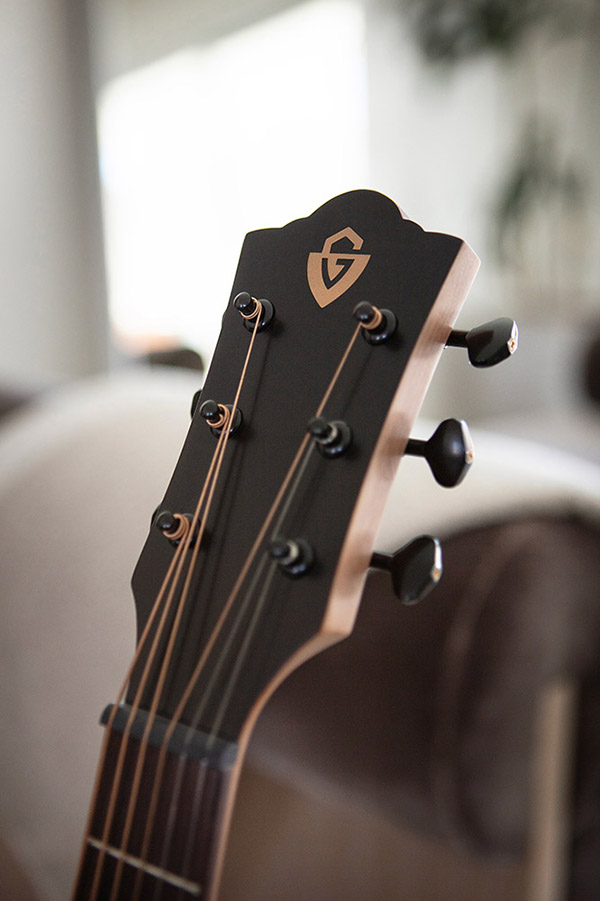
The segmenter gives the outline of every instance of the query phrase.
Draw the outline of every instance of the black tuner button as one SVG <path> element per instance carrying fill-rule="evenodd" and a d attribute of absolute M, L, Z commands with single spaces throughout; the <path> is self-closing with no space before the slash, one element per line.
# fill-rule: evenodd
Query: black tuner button
<path fill-rule="evenodd" d="M 291 577 L 298 577 L 307 572 L 314 562 L 314 553 L 311 546 L 305 539 L 299 538 L 289 540 L 280 536 L 271 540 L 270 551 L 271 557 L 276 560 L 279 566 L 285 574 Z"/>
<path fill-rule="evenodd" d="M 496 365 L 511 356 L 516 350 L 518 346 L 518 328 L 516 322 L 509 318 L 500 318 L 467 331 L 452 330 L 445 346 L 467 348 L 469 361 L 475 368 L 486 368 Z"/>
<path fill-rule="evenodd" d="M 352 433 L 350 428 L 345 422 L 336 420 L 329 422 L 321 417 L 316 417 L 311 419 L 308 425 L 308 432 L 314 439 L 318 449 L 323 455 L 329 458 L 333 458 L 339 456 L 345 452 L 351 443 L 352 437 Z"/>
<path fill-rule="evenodd" d="M 395 332 L 397 327 L 397 319 L 395 314 L 391 311 L 387 309 L 380 309 L 367 302 L 362 302 L 357 304 L 353 311 L 354 318 L 359 322 L 364 340 L 371 344 L 380 344 L 389 340 Z"/>
<path fill-rule="evenodd" d="M 241 411 L 238 407 L 232 417 L 233 408 L 231 404 L 224 405 L 212 400 L 207 400 L 201 406 L 199 412 L 201 416 L 205 419 L 213 434 L 218 437 L 221 433 L 223 429 L 227 427 L 231 436 L 235 435 L 241 426 L 243 419 Z"/>
<path fill-rule="evenodd" d="M 415 604 L 424 598 L 440 580 L 442 573 L 442 555 L 439 540 L 430 536 L 420 536 L 393 554 L 373 552 L 370 567 L 390 572 L 394 592 L 400 601 L 408 605 Z"/>
<path fill-rule="evenodd" d="M 257 300 L 248 293 L 244 291 L 239 293 L 234 299 L 233 304 L 240 314 L 244 325 L 250 332 L 256 328 L 260 332 L 269 325 L 273 318 L 274 314 L 274 308 L 272 303 L 265 299 Z M 257 316 L 259 320 L 257 327 L 256 322 Z"/>
<path fill-rule="evenodd" d="M 441 423 L 428 441 L 413 439 L 408 441 L 405 453 L 409 455 L 425 457 L 437 482 L 444 487 L 453 487 L 459 484 L 472 464 L 474 453 L 472 441 L 466 422 L 453 419 L 448 419 Z"/>

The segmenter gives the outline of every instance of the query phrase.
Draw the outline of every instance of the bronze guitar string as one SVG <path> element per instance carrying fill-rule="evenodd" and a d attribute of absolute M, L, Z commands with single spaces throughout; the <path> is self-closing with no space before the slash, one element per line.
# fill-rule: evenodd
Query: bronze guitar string
<path fill-rule="evenodd" d="M 373 306 L 372 311 L 373 309 L 372 318 L 370 321 L 361 323 L 362 327 L 368 331 L 373 331 L 377 329 L 381 324 L 383 320 L 383 315 L 380 309 Z"/>
<path fill-rule="evenodd" d="M 197 729 L 223 669 L 229 661 L 230 650 L 247 612 L 270 556 L 265 552 L 260 560 L 236 613 L 236 619 L 229 630 L 223 647 L 211 673 L 211 677 L 203 693 L 202 699 L 188 727 L 180 763 L 182 763 L 191 739 Z M 242 665 L 247 655 L 249 644 L 256 630 L 260 614 L 264 608 L 272 579 L 278 564 L 272 561 L 246 631 L 224 694 L 208 737 L 207 752 L 211 750 L 226 711 Z M 199 773 L 195 791 L 182 872 L 189 866 L 201 803 L 206 771 L 206 766 Z M 278 533 L 304 475 L 314 447 L 310 445 L 299 468 L 272 535 Z M 161 859 L 161 866 L 165 865 L 170 847 L 174 826 L 174 817 L 170 817 L 165 834 Z M 172 812 L 177 807 L 183 774 L 178 767 L 173 793 Z M 161 894 L 157 885 L 152 899 L 158 899 Z M 147 829 L 151 831 L 152 821 L 149 816 Z"/>
<path fill-rule="evenodd" d="M 256 549 L 256 545 L 258 545 L 264 536 L 266 529 L 279 502 L 289 483 L 289 477 L 293 472 L 304 449 L 308 440 L 305 435 L 305 439 L 298 450 L 298 452 L 288 475 L 282 484 L 281 488 L 265 523 L 249 556 L 248 564 L 250 564 L 252 559 L 255 555 Z M 340 373 L 345 365 L 348 356 L 355 341 L 361 326 L 359 325 L 356 329 L 347 348 L 340 362 L 317 411 L 316 410 L 316 415 L 320 415 L 323 410 L 336 383 Z M 245 566 L 243 571 L 240 576 L 232 594 L 236 594 L 245 576 L 249 566 Z M 187 589 L 189 589 L 189 583 L 192 571 L 193 572 L 195 560 L 190 565 L 188 572 L 188 578 L 184 592 L 187 596 Z M 212 637 L 214 639 L 220 630 L 220 625 L 221 627 L 225 617 L 223 615 L 215 628 L 215 632 Z M 203 665 L 197 667 L 194 675 L 197 678 Z M 129 830 L 126 829 L 127 834 L 122 843 L 125 847 L 129 836 L 128 837 Z M 162 771 L 164 768 L 164 754 L 161 753 L 162 761 L 162 765 L 158 767 Z M 135 805 L 134 800 L 136 799 L 132 799 L 129 809 L 132 812 Z M 139 778 L 134 790 L 136 796 L 139 789 Z M 120 860 L 118 869 L 119 875 L 122 868 L 123 860 Z M 281 522 L 285 515 L 285 510 L 288 506 L 287 503 L 279 522 Z M 160 695 L 164 681 L 164 679 L 157 693 L 158 697 Z M 115 886 L 111 898 L 116 897 L 116 892 L 117 886 Z M 178 719 L 173 719 L 170 729 L 177 723 Z M 168 739 L 165 735 L 165 743 L 163 746 L 163 750 L 168 743 Z M 184 706 L 185 701 L 179 704 L 178 711 Z M 151 717 L 153 718 L 156 708 L 151 709 Z M 292 498 L 295 490 L 291 492 L 291 496 L 288 500 L 288 505 Z M 178 622 L 173 629 L 173 635 L 177 630 Z M 142 760 L 141 765 L 138 761 L 138 769 L 141 773 Z M 143 745 L 147 746 L 147 734 L 144 737 L 146 740 Z M 215 641 L 211 641 L 209 651 L 212 647 Z M 160 775 L 157 780 L 156 785 L 160 784 Z M 149 728 L 150 724 L 148 722 L 146 732 L 149 732 Z M 149 816 L 148 821 L 152 823 L 152 816 Z M 216 481 L 213 485 L 213 493 L 216 483 Z M 138 877 L 142 874 L 138 871 Z M 142 859 L 144 858 L 145 854 L 142 854 Z M 120 875 L 117 880 L 117 883 L 120 879 Z M 208 655 L 204 655 L 206 660 Z M 190 682 L 194 681 L 194 677 L 190 681 Z M 192 526 L 196 525 L 193 521 Z M 212 499 L 212 491 L 211 493 L 211 501 Z M 229 611 L 224 611 L 225 614 Z M 253 332 L 254 337 L 255 332 Z M 231 599 L 233 602 L 233 597 Z"/>
<path fill-rule="evenodd" d="M 126 852 L 131 831 L 148 744 L 149 737 L 159 703 L 187 597 L 186 588 L 188 583 L 186 578 L 171 628 L 147 722 L 140 742 L 120 845 Z M 111 795 L 116 800 L 125 757 L 126 746 L 135 716 L 139 710 L 142 696 L 145 689 L 160 640 L 163 636 L 168 612 L 174 599 L 177 583 L 182 572 L 186 556 L 182 555 L 181 562 L 171 589 L 165 612 L 157 630 L 156 641 L 152 648 L 130 712 L 126 728 L 121 741 L 117 775 Z M 215 453 L 216 466 L 200 527 L 194 549 L 198 549 L 201 543 L 208 513 L 227 439 L 228 431 L 222 431 Z M 116 900 L 125 858 L 120 857 L 117 863 L 110 897 L 112 901 Z M 113 807 L 107 816 L 102 839 L 107 843 L 112 821 Z M 196 525 L 199 510 L 202 504 L 202 499 L 198 504 L 188 537 L 190 538 Z"/>
<path fill-rule="evenodd" d="M 152 627 L 161 605 L 164 594 L 176 568 L 179 558 L 183 552 L 183 542 L 179 545 L 171 562 L 151 611 L 150 615 L 139 641 L 133 658 L 127 671 L 117 695 L 116 701 L 107 720 L 101 752 L 89 810 L 78 868 L 78 878 L 80 876 L 87 845 L 87 840 L 91 832 L 93 814 L 98 798 L 103 766 L 106 758 L 110 736 L 110 731 L 118 711 L 118 707 L 125 695 L 130 680 Z"/>
<path fill-rule="evenodd" d="M 197 730 L 205 711 L 205 707 L 217 684 L 221 671 L 226 664 L 229 653 L 237 632 L 240 627 L 269 558 L 269 553 L 265 552 L 259 562 L 241 603 L 238 607 L 235 620 L 228 632 L 224 645 L 220 650 L 220 654 L 212 670 L 210 679 L 203 693 L 202 701 L 196 710 L 193 718 L 188 727 L 187 736 L 184 742 L 184 750 L 188 746 L 192 735 Z M 314 449 L 314 445 L 310 444 L 298 469 L 292 485 L 273 531 L 273 536 L 278 533 L 305 474 L 308 463 Z M 212 725 L 209 738 L 214 738 L 219 726 Z M 271 579 L 271 574 L 267 574 L 267 579 Z M 209 742 L 209 750 L 213 744 Z M 277 565 L 274 561 L 273 566 Z"/>
<path fill-rule="evenodd" d="M 264 539 L 266 533 L 278 508 L 309 441 L 309 436 L 305 434 L 300 445 L 260 530 L 245 561 L 208 641 L 198 661 L 186 688 L 172 717 L 171 722 L 165 734 L 164 744 L 168 743 L 181 717 L 199 676 L 223 626 L 225 620 Z M 318 408 L 315 415 L 320 417 L 324 408 L 344 366 L 361 327 L 360 324 L 355 330 Z"/>
<path fill-rule="evenodd" d="M 165 733 L 160 750 L 147 820 L 146 832 L 140 857 L 144 860 L 148 851 L 153 821 L 157 806 L 169 742 L 193 691 L 244 581 L 292 479 L 310 439 L 305 435 L 257 536 L 203 651 Z M 344 367 L 362 326 L 359 324 L 355 329 L 317 409 L 315 415 L 320 417 L 326 405 Z M 278 521 L 278 526 L 282 521 L 293 498 L 289 496 Z M 188 742 L 193 734 L 193 727 L 188 727 Z M 139 892 L 135 891 L 134 901 L 139 898 Z M 138 872 L 139 885 L 141 889 L 141 878 Z"/>
<path fill-rule="evenodd" d="M 235 657 L 235 661 L 208 736 L 207 751 L 210 750 L 216 739 L 236 685 L 269 595 L 272 580 L 277 569 L 277 561 L 272 561 L 254 608 L 241 645 Z M 265 565 L 269 558 L 265 552 L 256 571 L 255 576 L 249 586 L 231 629 L 203 696 L 203 700 L 189 725 L 183 751 L 189 744 L 193 733 L 200 723 L 206 703 L 218 680 L 218 676 L 227 661 L 226 658 L 235 633 L 239 630 Z M 198 775 L 181 873 L 189 872 L 193 850 L 193 840 L 197 829 L 206 774 L 206 766 Z M 310 444 L 298 469 L 272 532 L 272 538 L 280 534 L 291 505 L 304 478 L 315 444 Z M 335 383 L 333 379 L 315 415 L 321 415 Z M 165 860 L 168 853 L 168 848 L 173 836 L 167 831 L 165 838 Z M 162 891 L 162 886 L 153 894 L 153 901 L 159 901 Z M 336 380 L 343 367 L 341 365 L 334 379 Z M 346 352 L 343 362 L 344 365 L 348 356 Z M 355 335 L 350 346 L 354 343 Z"/>
<path fill-rule="evenodd" d="M 138 688 L 121 740 L 109 803 L 105 819 L 90 897 L 90 901 L 94 901 L 98 892 L 106 850 L 117 801 L 131 727 L 150 673 L 172 604 L 187 552 L 191 544 L 191 540 L 206 493 L 206 489 L 215 467 L 222 441 L 220 441 L 215 451 L 195 515 L 188 527 L 185 540 L 180 542 L 173 560 L 176 564 L 168 595 L 154 637 Z M 112 713 L 113 722 L 117 711 L 117 705 L 114 705 Z M 109 727 L 111 720 L 107 725 L 107 740 L 110 736 Z M 197 544 L 202 539 L 199 533 Z"/>
<path fill-rule="evenodd" d="M 149 738 L 155 719 L 168 671 L 193 575 L 195 570 L 202 538 L 212 503 L 230 433 L 228 428 L 224 427 L 220 434 L 215 456 L 216 462 L 213 477 L 208 492 L 200 530 L 194 546 L 160 671 L 154 694 L 139 747 L 123 832 L 120 842 L 121 851 L 126 852 L 129 840 L 138 797 L 144 763 L 149 742 Z M 258 331 L 259 318 L 255 323 L 233 403 L 229 415 L 229 421 L 233 421 Z M 110 901 L 116 901 L 124 864 L 124 858 L 120 857 L 117 863 L 110 897 Z M 188 539 L 188 546 L 196 526 L 208 482 L 208 478 L 197 505 Z M 132 705 L 129 721 L 132 722 L 139 709 L 140 697 L 136 696 L 137 704 Z M 138 868 L 135 885 L 141 885 L 143 871 Z M 147 852 L 140 856 L 143 861 Z"/>
<path fill-rule="evenodd" d="M 358 327 L 342 359 L 330 384 L 328 389 L 325 394 L 317 412 L 317 414 L 321 413 L 337 380 L 338 376 L 346 361 L 348 355 L 358 332 Z M 289 478 L 287 478 L 282 485 L 272 509 L 271 513 L 268 518 L 257 540 L 257 545 L 262 539 L 274 512 L 282 496 L 286 489 L 289 482 Z M 290 477 L 293 472 L 300 456 L 306 445 L 308 439 L 305 438 L 299 450 L 293 465 L 290 470 Z M 238 580 L 236 587 L 238 589 L 245 575 L 245 571 Z M 192 527 L 194 527 L 198 517 L 196 514 L 192 523 Z M 193 569 L 193 562 L 188 571 L 188 577 Z M 95 898 L 97 891 L 97 886 L 92 897 Z M 115 886 L 113 893 L 114 896 L 118 886 Z M 189 543 L 187 543 L 185 550 L 189 547 Z M 174 720 L 172 725 L 176 724 L 177 720 Z M 189 588 L 189 579 L 186 587 Z M 199 544 L 198 542 L 195 548 L 198 548 Z M 213 492 L 214 490 L 214 485 L 217 483 L 213 483 Z M 135 712 L 134 710 L 131 715 L 133 716 Z M 199 509 L 196 512 L 197 515 L 199 513 Z M 220 631 L 217 627 L 216 632 Z M 247 567 L 244 568 L 247 572 Z M 249 559 L 248 564 L 251 562 Z M 236 405 L 237 403 L 237 397 L 236 399 Z M 255 552 L 256 548 L 253 549 Z"/>
<path fill-rule="evenodd" d="M 142 847 L 139 855 L 140 859 L 145 860 L 148 852 L 154 820 L 160 792 L 168 742 L 165 736 L 161 749 L 157 767 L 147 818 Z M 175 823 L 175 816 L 183 774 L 183 765 L 185 761 L 185 751 L 190 741 L 186 739 L 178 763 L 170 808 L 170 814 L 161 855 L 161 867 L 166 860 L 171 842 L 172 833 Z M 218 678 L 221 667 L 221 662 L 225 662 L 227 653 L 235 636 L 235 626 L 227 635 L 226 643 L 203 698 L 207 700 Z M 203 711 L 202 703 L 187 734 L 191 736 Z M 138 873 L 132 901 L 139 898 L 142 876 Z M 259 568 L 253 579 L 249 593 L 250 597 L 263 570 Z M 206 772 L 206 765 L 199 772 L 199 779 L 202 783 L 201 792 Z M 155 892 L 162 887 L 156 886 L 153 898 L 161 896 Z M 243 603 L 247 608 L 247 599 Z M 197 784 L 195 792 L 199 791 Z M 196 794 L 194 804 L 196 804 Z"/>
<path fill-rule="evenodd" d="M 82 854 L 82 863 L 89 840 L 94 809 L 97 798 L 103 764 L 105 760 L 111 726 L 117 713 L 117 708 L 124 695 L 132 674 L 159 608 L 169 580 L 175 572 L 170 594 L 166 607 L 171 603 L 200 514 L 209 484 L 212 478 L 212 489 L 209 494 L 202 523 L 196 540 L 193 564 L 196 559 L 228 438 L 229 430 L 222 430 L 197 507 L 184 539 L 180 542 L 150 616 L 118 697 L 107 723 L 104 746 L 98 770 L 97 783 L 94 793 Z M 102 841 L 95 843 L 100 853 L 96 862 L 94 881 L 89 901 L 96 900 L 114 809 L 114 802 L 107 815 Z M 133 705 L 121 742 L 121 749 L 123 759 L 132 722 L 139 708 L 140 694 L 145 686 L 148 674 L 156 649 L 155 645 L 148 660 L 140 688 Z M 254 328 L 239 383 L 232 414 L 235 410 L 251 354 L 257 328 Z M 122 774 L 123 761 L 122 759 L 114 782 L 112 795 L 116 798 Z M 155 639 L 162 635 L 166 616 L 166 612 L 157 629 Z M 113 894 L 119 886 L 114 886 Z M 189 588 L 189 580 L 185 586 Z"/>
<path fill-rule="evenodd" d="M 195 529 L 195 522 L 193 521 L 188 526 L 185 541 L 180 542 L 173 560 L 176 564 L 168 595 L 154 637 L 134 702 L 122 736 L 116 768 L 99 851 L 91 893 L 90 901 L 96 897 L 98 891 L 106 849 L 122 775 L 126 751 L 132 723 L 150 672 L 171 606 L 186 554 L 190 544 L 192 533 L 192 525 Z M 206 479 L 210 479 L 218 453 L 217 447 Z M 110 737 L 109 726 L 113 724 L 108 720 L 106 736 Z M 116 714 L 117 708 L 115 704 L 112 713 L 112 721 Z M 198 509 L 200 508 L 205 492 L 202 493 Z M 136 660 L 140 657 L 137 653 Z"/>

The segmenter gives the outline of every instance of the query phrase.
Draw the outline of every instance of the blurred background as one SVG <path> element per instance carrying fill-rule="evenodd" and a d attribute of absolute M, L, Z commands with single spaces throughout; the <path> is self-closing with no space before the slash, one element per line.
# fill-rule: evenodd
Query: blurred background
<path fill-rule="evenodd" d="M 386 193 L 423 227 L 461 235 L 482 258 L 482 268 L 459 324 L 466 328 L 493 316 L 514 315 L 521 328 L 521 353 L 499 374 L 471 372 L 457 352 L 447 353 L 424 410 L 432 417 L 460 414 L 474 421 L 507 416 L 516 430 L 520 421 L 560 439 L 585 402 L 581 384 L 589 346 L 599 327 L 600 203 L 599 4 L 594 0 L 201 0 L 28 0 L 4 4 L 0 54 L 3 139 L 0 151 L 2 326 L 0 333 L 0 381 L 6 388 L 63 382 L 118 366 L 127 358 L 184 344 L 209 361 L 245 231 L 304 217 L 337 192 L 367 186 Z"/>
<path fill-rule="evenodd" d="M 375 657 L 357 655 L 363 670 L 341 657 L 337 677 L 317 681 L 349 692 L 340 737 L 370 720 L 355 715 L 354 689 L 383 670 L 362 711 L 394 703 L 389 720 L 409 765 L 389 766 L 403 819 L 480 852 L 488 828 L 494 867 L 477 874 L 440 843 L 425 846 L 409 836 L 399 853 L 398 832 L 379 811 L 364 829 L 358 778 L 345 779 L 346 806 L 329 810 L 324 792 L 320 833 L 305 801 L 282 801 L 274 786 L 270 807 L 258 764 L 269 760 L 269 719 L 249 759 L 255 770 L 241 796 L 262 811 L 264 830 L 251 817 L 233 842 L 243 864 L 227 899 L 276 898 L 318 900 L 397 897 L 388 885 L 408 884 L 404 898 L 563 901 L 569 858 L 581 891 L 569 901 L 596 899 L 600 882 L 600 619 L 597 600 L 600 485 L 600 2 L 584 0 L 4 0 L 0 28 L 0 416 L 33 396 L 40 399 L 0 428 L 0 598 L 0 720 L 0 897 L 57 901 L 68 896 L 101 736 L 96 721 L 129 657 L 135 626 L 127 582 L 187 424 L 189 399 L 210 360 L 245 232 L 302 218 L 340 191 L 367 187 L 384 192 L 426 230 L 458 234 L 478 252 L 483 265 L 457 325 L 464 330 L 501 315 L 518 319 L 520 351 L 497 371 L 473 370 L 458 350 L 445 352 L 425 404 L 427 418 L 463 417 L 478 427 L 478 465 L 456 496 L 434 485 L 426 470 L 402 466 L 389 506 L 389 551 L 399 545 L 404 529 L 443 530 L 447 592 L 437 604 L 397 611 L 387 582 L 370 582 L 360 631 Z M 533 728 L 541 690 L 557 678 L 561 693 L 545 719 L 577 760 Z M 560 890 L 525 894 L 523 867 L 540 834 L 549 850 L 536 871 Z M 536 747 L 557 751 L 550 770 L 558 801 L 550 811 L 535 799 L 554 798 L 546 784 L 530 789 Z M 296 858 L 300 822 L 305 849 L 325 850 L 322 871 L 307 854 L 314 884 L 334 887 L 313 891 L 306 872 L 291 880 L 285 862 Z M 248 892 L 247 857 L 272 880 L 276 858 L 285 890 Z M 5 889 L 4 842 L 36 889 Z M 139 364 L 163 361 L 197 369 L 194 374 L 149 379 Z M 381 620 L 387 655 L 368 630 L 385 611 L 399 635 Z M 306 796 L 324 784 L 316 762 L 306 778 Z M 301 780 L 292 755 L 290 784 L 295 792 Z M 282 719 L 274 706 L 273 733 L 280 741 Z M 359 760 L 373 736 L 358 734 Z M 397 753 L 385 730 L 379 750 Z M 312 733 L 291 719 L 292 737 Z M 509 853 L 504 882 L 496 864 Z M 372 887 L 373 873 L 382 873 L 379 894 Z M 317 693 L 309 684 L 307 714 Z"/>

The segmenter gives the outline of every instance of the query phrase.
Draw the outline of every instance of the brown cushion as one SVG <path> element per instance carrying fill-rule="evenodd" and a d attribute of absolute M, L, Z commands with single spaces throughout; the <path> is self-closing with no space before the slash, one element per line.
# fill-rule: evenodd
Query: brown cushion
<path fill-rule="evenodd" d="M 420 605 L 404 608 L 393 596 L 385 574 L 371 573 L 352 637 L 311 660 L 284 683 L 262 713 L 250 749 L 250 759 L 293 779 L 308 780 L 384 809 L 405 822 L 495 856 L 521 852 L 525 841 L 534 713 L 540 687 L 556 674 L 589 672 L 597 663 L 600 631 L 600 606 L 597 602 L 600 550 L 598 530 L 574 519 L 537 518 L 480 528 L 444 541 L 444 577 L 439 587 Z"/>

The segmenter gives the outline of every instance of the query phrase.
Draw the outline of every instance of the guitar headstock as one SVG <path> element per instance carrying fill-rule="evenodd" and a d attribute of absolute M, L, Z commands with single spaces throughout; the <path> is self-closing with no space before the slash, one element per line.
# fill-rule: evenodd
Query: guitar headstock
<path fill-rule="evenodd" d="M 128 700 L 138 693 L 143 709 L 156 702 L 158 713 L 226 739 L 237 739 L 275 685 L 300 662 L 351 632 L 387 493 L 437 362 L 478 267 L 476 255 L 459 238 L 427 232 L 403 216 L 389 199 L 373 191 L 354 191 L 332 199 L 310 216 L 277 229 L 254 231 L 246 237 L 217 348 L 200 397 L 196 399 L 190 432 L 133 577 L 140 642 L 139 658 L 130 682 Z"/>

